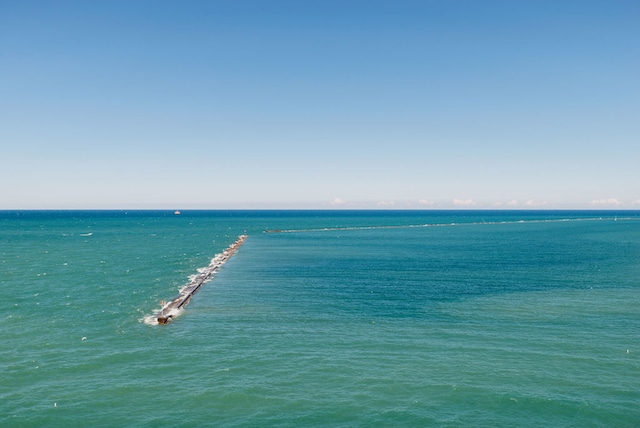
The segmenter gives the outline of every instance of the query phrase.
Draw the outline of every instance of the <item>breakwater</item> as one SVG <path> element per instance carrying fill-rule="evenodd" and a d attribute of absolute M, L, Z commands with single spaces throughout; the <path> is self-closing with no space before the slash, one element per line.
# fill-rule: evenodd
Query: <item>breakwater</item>
<path fill-rule="evenodd" d="M 466 226 L 489 225 L 525 224 L 540 223 L 572 222 L 585 221 L 636 221 L 639 219 L 632 217 L 620 217 L 616 216 L 614 217 L 558 218 L 552 219 L 538 219 L 494 221 L 484 221 L 440 223 L 393 225 L 354 226 L 345 226 L 299 229 L 266 229 L 262 233 L 290 233 L 313 232 L 342 231 L 367 230 L 394 229 L 419 228 L 436 227 L 451 227 Z"/>
<path fill-rule="evenodd" d="M 169 324 L 173 318 L 178 315 L 181 311 L 189 302 L 194 294 L 207 282 L 212 279 L 213 276 L 221 267 L 237 250 L 242 245 L 246 239 L 248 235 L 241 235 L 238 239 L 223 251 L 212 258 L 210 263 L 206 268 L 200 269 L 198 275 L 194 276 L 188 284 L 181 288 L 178 295 L 169 301 L 163 304 L 158 314 L 153 317 L 158 324 Z"/>

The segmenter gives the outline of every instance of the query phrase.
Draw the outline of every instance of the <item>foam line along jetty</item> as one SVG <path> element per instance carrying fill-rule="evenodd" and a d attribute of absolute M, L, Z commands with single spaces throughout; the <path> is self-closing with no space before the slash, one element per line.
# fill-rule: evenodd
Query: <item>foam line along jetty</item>
<path fill-rule="evenodd" d="M 167 324 L 171 322 L 172 318 L 178 315 L 181 311 L 189 302 L 194 294 L 201 288 L 203 284 L 211 280 L 213 276 L 229 258 L 233 255 L 246 239 L 248 235 L 241 235 L 238 239 L 222 252 L 214 256 L 210 264 L 206 268 L 200 269 L 198 275 L 194 276 L 189 283 L 182 288 L 177 296 L 163 305 L 160 311 L 156 316 L 157 324 Z"/>
<path fill-rule="evenodd" d="M 454 227 L 476 225 L 494 225 L 517 224 L 545 223 L 562 222 L 595 221 L 630 221 L 637 220 L 632 217 L 621 217 L 615 216 L 616 217 L 563 218 L 551 219 L 496 221 L 465 222 L 455 223 L 440 223 L 418 224 L 396 225 L 357 226 L 337 227 L 330 227 L 306 229 L 267 229 L 262 233 L 291 233 L 314 232 L 341 231 L 369 230 L 390 229 L 420 228 L 431 227 Z"/>

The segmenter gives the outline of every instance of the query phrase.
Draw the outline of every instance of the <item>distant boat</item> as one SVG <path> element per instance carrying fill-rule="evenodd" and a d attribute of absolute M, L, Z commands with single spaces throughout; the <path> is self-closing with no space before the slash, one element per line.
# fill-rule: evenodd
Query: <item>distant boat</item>
<path fill-rule="evenodd" d="M 174 213 L 174 215 L 180 215 L 181 214 L 179 210 L 176 210 Z"/>

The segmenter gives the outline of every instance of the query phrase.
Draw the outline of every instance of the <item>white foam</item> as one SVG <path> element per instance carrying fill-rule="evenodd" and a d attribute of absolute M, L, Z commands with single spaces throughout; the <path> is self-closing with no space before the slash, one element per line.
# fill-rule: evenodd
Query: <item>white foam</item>
<path fill-rule="evenodd" d="M 625 220 L 630 221 L 635 219 L 630 217 L 622 218 L 618 217 L 614 218 L 601 218 L 603 217 L 593 218 L 572 218 L 552 219 L 530 220 L 496 221 L 486 221 L 463 223 L 441 223 L 425 224 L 403 225 L 360 226 L 346 227 L 330 227 L 310 229 L 295 229 L 273 230 L 265 230 L 264 233 L 289 233 L 312 232 L 335 231 L 367 230 L 386 229 L 418 228 L 421 227 L 456 227 L 474 225 L 506 225 L 510 224 L 543 223 L 566 222 L 591 221 L 612 221 Z"/>
<path fill-rule="evenodd" d="M 157 316 L 153 315 L 148 315 L 139 320 L 139 321 L 144 323 L 148 325 L 158 325 Z"/>

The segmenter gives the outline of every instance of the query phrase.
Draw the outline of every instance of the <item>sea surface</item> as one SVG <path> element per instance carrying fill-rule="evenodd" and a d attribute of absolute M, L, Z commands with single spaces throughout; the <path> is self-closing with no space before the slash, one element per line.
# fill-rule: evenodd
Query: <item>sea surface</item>
<path fill-rule="evenodd" d="M 640 427 L 640 211 L 183 211 L 179 216 L 169 211 L 0 211 L 0 427 L 150 427 L 173 426 L 263 427 Z M 248 239 L 170 325 L 156 325 L 148 319 L 217 254 L 246 232 Z"/>

